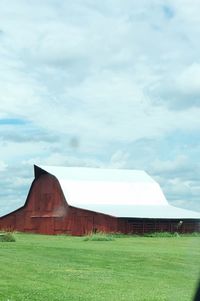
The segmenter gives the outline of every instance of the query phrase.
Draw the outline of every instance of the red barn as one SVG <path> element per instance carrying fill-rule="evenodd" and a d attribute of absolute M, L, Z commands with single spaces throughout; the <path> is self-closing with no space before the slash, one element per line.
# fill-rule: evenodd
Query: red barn
<path fill-rule="evenodd" d="M 45 234 L 59 234 L 82 235 L 92 232 L 100 231 L 107 232 L 136 233 L 142 234 L 146 232 L 164 231 L 175 232 L 192 232 L 200 230 L 200 213 L 178 208 L 170 205 L 165 198 L 159 185 L 148 174 L 143 171 L 137 170 L 108 169 L 77 167 L 56 167 L 48 166 L 44 167 L 34 166 L 35 178 L 30 188 L 25 204 L 21 207 L 13 211 L 12 208 L 0 218 L 0 229 L 7 230 L 15 230 L 23 232 L 29 232 Z"/>

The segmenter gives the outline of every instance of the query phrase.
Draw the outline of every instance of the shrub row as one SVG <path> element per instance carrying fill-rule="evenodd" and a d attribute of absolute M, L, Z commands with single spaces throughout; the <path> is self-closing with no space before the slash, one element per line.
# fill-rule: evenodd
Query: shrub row
<path fill-rule="evenodd" d="M 158 237 L 200 237 L 200 233 L 199 232 L 187 233 L 182 234 L 175 232 L 174 233 L 168 232 L 160 232 L 144 233 L 143 235 L 133 234 L 112 233 L 111 233 L 98 232 L 96 233 L 91 233 L 85 236 L 84 237 L 84 241 L 112 241 L 116 239 L 114 238 L 118 238 L 137 237 L 150 237 L 154 238 Z"/>
<path fill-rule="evenodd" d="M 0 242 L 15 242 L 16 241 L 15 237 L 12 233 L 8 232 L 6 233 L 0 233 Z"/>

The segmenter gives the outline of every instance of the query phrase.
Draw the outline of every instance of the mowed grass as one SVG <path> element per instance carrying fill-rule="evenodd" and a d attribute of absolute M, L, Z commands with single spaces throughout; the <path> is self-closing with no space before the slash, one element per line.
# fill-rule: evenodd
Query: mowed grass
<path fill-rule="evenodd" d="M 169 300 L 188 301 L 192 299 L 199 275 L 200 261 L 200 237 L 126 237 L 116 238 L 112 241 L 84 241 L 82 237 L 51 236 L 24 234 L 15 234 L 16 242 L 0 242 L 0 301 L 16 301 L 31 300 L 44 301 L 48 300 L 89 301 L 122 301 L 165 301 Z"/>

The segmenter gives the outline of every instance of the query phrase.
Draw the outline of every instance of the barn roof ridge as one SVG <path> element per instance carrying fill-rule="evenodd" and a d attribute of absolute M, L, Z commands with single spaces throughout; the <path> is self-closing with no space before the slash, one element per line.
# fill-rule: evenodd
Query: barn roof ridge
<path fill-rule="evenodd" d="M 63 166 L 41 165 L 36 165 L 36 167 L 38 167 L 49 173 L 53 174 L 57 174 L 59 177 L 63 178 L 67 177 L 84 180 L 89 178 L 92 180 L 98 180 L 102 179 L 102 181 L 131 181 L 136 180 L 134 181 L 156 182 L 147 172 L 141 169 L 114 168 L 91 167 L 80 166 Z M 126 178 L 124 177 L 126 174 Z"/>

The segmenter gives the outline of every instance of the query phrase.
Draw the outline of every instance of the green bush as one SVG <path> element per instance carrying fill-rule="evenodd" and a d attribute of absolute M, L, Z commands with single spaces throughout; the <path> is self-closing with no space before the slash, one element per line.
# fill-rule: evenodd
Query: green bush
<path fill-rule="evenodd" d="M 0 242 L 15 242 L 16 240 L 14 236 L 11 232 L 7 232 L 9 233 L 0 233 Z"/>
<path fill-rule="evenodd" d="M 112 241 L 114 240 L 114 236 L 112 234 L 108 234 L 103 232 L 99 232 L 95 233 L 92 233 L 84 237 L 84 241 Z"/>
<path fill-rule="evenodd" d="M 187 233 L 181 234 L 181 236 L 186 237 L 200 237 L 200 232 L 193 232 L 191 233 Z"/>
<path fill-rule="evenodd" d="M 155 232 L 140 234 L 134 234 L 136 233 L 130 234 L 114 233 L 110 233 L 99 232 L 95 233 L 92 233 L 84 237 L 84 241 L 112 241 L 118 238 L 131 238 L 143 236 L 144 237 L 150 237 L 154 238 L 159 237 L 157 238 L 172 237 L 200 237 L 200 233 L 199 232 L 187 233 L 182 234 L 177 232 L 172 232 L 174 233 L 168 232 Z"/>
<path fill-rule="evenodd" d="M 179 237 L 179 234 L 176 232 L 173 233 L 169 232 L 153 232 L 151 233 L 144 233 L 144 236 L 147 237 Z"/>

